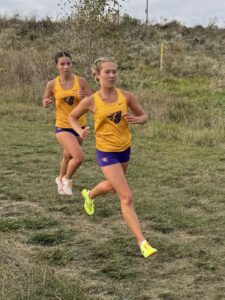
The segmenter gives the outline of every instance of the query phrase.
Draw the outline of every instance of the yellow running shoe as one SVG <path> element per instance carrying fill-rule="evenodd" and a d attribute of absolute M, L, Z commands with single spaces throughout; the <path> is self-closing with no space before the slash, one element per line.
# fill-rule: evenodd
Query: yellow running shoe
<path fill-rule="evenodd" d="M 85 201 L 84 202 L 84 208 L 87 214 L 91 216 L 92 215 L 94 214 L 94 200 L 90 199 L 88 195 L 89 191 L 85 189 L 83 189 L 82 192 L 82 196 L 83 196 Z"/>
<path fill-rule="evenodd" d="M 150 246 L 150 244 L 146 241 L 145 241 L 141 244 L 140 248 L 141 252 L 145 258 L 146 258 L 156 253 L 157 251 L 158 250 Z"/>

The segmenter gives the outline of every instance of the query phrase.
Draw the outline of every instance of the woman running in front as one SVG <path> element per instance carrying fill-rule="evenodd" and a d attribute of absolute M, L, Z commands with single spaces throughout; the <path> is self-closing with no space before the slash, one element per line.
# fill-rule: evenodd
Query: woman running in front
<path fill-rule="evenodd" d="M 52 104 L 52 97 L 55 97 L 56 115 L 56 126 L 55 131 L 57 140 L 62 147 L 63 151 L 63 156 L 60 165 L 60 171 L 58 176 L 55 181 L 57 185 L 58 193 L 62 195 L 72 195 L 72 176 L 81 164 L 83 162 L 84 156 L 83 151 L 81 147 L 82 139 L 73 129 L 69 123 L 68 117 L 71 112 L 85 96 L 89 96 L 91 92 L 86 80 L 73 74 L 72 67 L 72 59 L 70 54 L 64 51 L 56 52 L 55 59 L 56 68 L 59 74 L 56 78 L 48 82 L 45 91 L 43 99 L 43 106 L 47 108 Z M 82 128 L 84 128 L 86 123 L 84 114 L 79 119 L 79 123 Z"/>
<path fill-rule="evenodd" d="M 130 157 L 131 136 L 128 124 L 143 124 L 147 122 L 148 117 L 132 93 L 116 88 L 118 73 L 117 63 L 112 60 L 105 58 L 97 59 L 91 69 L 96 81 L 100 84 L 100 89 L 92 95 L 84 98 L 74 110 L 70 113 L 69 120 L 71 125 L 81 138 L 88 138 L 90 133 L 89 127 L 81 128 L 79 121 L 80 116 L 89 111 L 93 112 L 95 125 L 96 151 L 97 161 L 106 179 L 98 184 L 91 190 L 84 189 L 82 192 L 84 199 L 84 207 L 87 214 L 91 216 L 94 212 L 94 198 L 100 195 L 113 191 L 118 194 L 120 201 L 122 214 L 125 221 L 129 228 L 136 238 L 137 242 L 144 257 L 148 257 L 157 252 L 146 240 L 142 233 L 137 215 L 133 206 L 133 198 L 131 190 L 126 179 L 125 175 Z M 128 108 L 134 113 L 129 113 Z"/>

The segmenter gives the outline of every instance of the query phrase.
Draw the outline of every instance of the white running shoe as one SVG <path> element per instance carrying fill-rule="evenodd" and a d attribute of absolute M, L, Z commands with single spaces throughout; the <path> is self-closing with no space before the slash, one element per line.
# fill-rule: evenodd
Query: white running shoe
<path fill-rule="evenodd" d="M 58 188 L 57 191 L 58 189 L 58 194 L 62 195 L 65 194 L 63 190 L 63 186 L 62 182 L 59 178 L 58 176 L 55 180 L 56 183 Z"/>
<path fill-rule="evenodd" d="M 65 178 L 65 175 L 62 179 L 62 189 L 64 194 L 67 195 L 71 195 L 73 194 L 72 189 L 72 179 L 68 180 L 70 179 Z"/>

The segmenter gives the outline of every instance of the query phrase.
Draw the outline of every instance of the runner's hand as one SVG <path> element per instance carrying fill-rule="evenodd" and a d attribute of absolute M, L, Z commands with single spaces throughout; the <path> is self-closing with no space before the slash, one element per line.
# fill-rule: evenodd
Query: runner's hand
<path fill-rule="evenodd" d="M 90 127 L 84 127 L 86 128 L 82 129 L 82 131 L 80 135 L 81 138 L 89 138 L 90 134 Z"/>
<path fill-rule="evenodd" d="M 137 119 L 136 116 L 133 115 L 128 113 L 123 113 L 122 115 L 127 123 L 130 124 L 136 124 L 137 123 Z"/>
<path fill-rule="evenodd" d="M 52 98 L 50 97 L 48 98 L 43 99 L 43 107 L 47 108 L 51 106 L 52 102 Z"/>

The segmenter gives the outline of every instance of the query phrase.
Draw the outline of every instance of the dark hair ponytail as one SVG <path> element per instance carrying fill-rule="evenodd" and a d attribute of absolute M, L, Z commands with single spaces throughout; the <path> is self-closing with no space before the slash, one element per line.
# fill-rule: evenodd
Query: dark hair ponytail
<path fill-rule="evenodd" d="M 71 60 L 72 62 L 72 57 L 71 56 L 68 52 L 64 51 L 60 51 L 56 53 L 54 57 L 55 62 L 57 65 L 59 58 L 64 57 L 69 57 Z"/>

